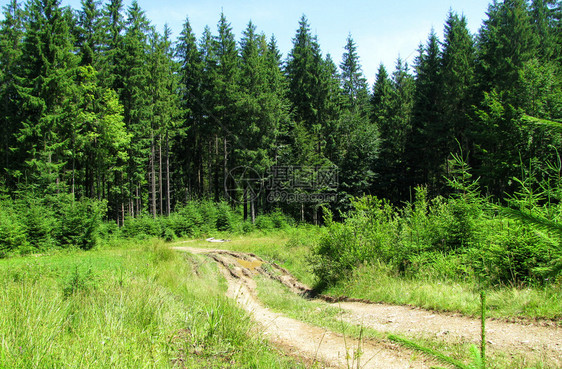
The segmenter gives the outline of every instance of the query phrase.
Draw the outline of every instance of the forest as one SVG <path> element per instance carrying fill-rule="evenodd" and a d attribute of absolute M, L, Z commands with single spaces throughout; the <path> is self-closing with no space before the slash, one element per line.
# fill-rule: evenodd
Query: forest
<path fill-rule="evenodd" d="M 350 33 L 340 55 L 325 55 L 306 15 L 294 20 L 296 29 L 289 54 L 282 55 L 274 35 L 265 35 L 251 20 L 241 35 L 235 35 L 225 14 L 217 14 L 218 24 L 196 36 L 187 13 L 180 36 L 174 39 L 168 26 L 158 32 L 136 0 L 82 0 L 80 10 L 61 6 L 61 0 L 9 0 L 0 19 L 0 339 L 0 367 L 169 368 L 306 368 L 324 365 L 320 350 L 338 358 L 326 362 L 348 368 L 391 367 L 443 364 L 454 368 L 561 368 L 562 267 L 562 0 L 492 0 L 479 32 L 472 34 L 463 15 L 451 10 L 445 15 L 442 40 L 434 30 L 422 41 L 411 64 L 398 57 L 392 71 L 381 64 L 375 76 L 365 76 L 362 67 L 374 61 L 359 59 L 358 46 Z M 261 328 L 287 332 L 291 337 L 280 345 Z M 273 321 L 256 321 L 255 307 L 270 311 Z M 341 342 L 327 345 L 334 333 Z M 290 324 L 278 322 L 287 317 L 295 320 Z"/>
<path fill-rule="evenodd" d="M 360 64 L 373 62 L 359 59 L 355 42 L 349 34 L 341 62 L 324 55 L 305 15 L 299 20 L 290 52 L 283 57 L 273 36 L 266 36 L 250 21 L 238 40 L 224 14 L 220 14 L 216 30 L 206 27 L 202 35 L 195 35 L 187 16 L 180 36 L 173 41 L 169 27 L 159 34 L 135 0 L 126 8 L 121 0 L 83 0 L 81 10 L 62 7 L 59 0 L 9 0 L 0 27 L 0 157 L 2 161 L 0 183 L 3 250 L 15 249 L 23 237 L 36 247 L 46 240 L 80 245 L 88 240 L 70 240 L 85 227 L 95 233 L 102 220 L 121 228 L 139 217 L 170 218 L 193 202 L 217 205 L 222 216 L 238 208 L 244 220 L 281 212 L 303 222 L 321 223 L 327 214 L 341 220 L 353 208 L 352 200 L 368 194 L 399 208 L 415 201 L 415 194 L 421 190 L 428 199 L 447 198 L 460 191 L 452 185 L 461 172 L 476 181 L 471 191 L 492 203 L 506 205 L 527 198 L 529 207 L 548 208 L 558 204 L 561 167 L 559 154 L 562 110 L 561 25 L 562 8 L 557 0 L 493 0 L 478 34 L 470 34 L 465 17 L 450 10 L 445 20 L 443 41 L 432 30 L 411 66 L 398 57 L 394 70 L 387 71 L 381 63 L 373 86 L 368 86 Z M 233 176 L 241 167 L 256 172 L 261 191 L 255 191 L 246 177 Z M 271 195 L 270 182 L 278 181 L 284 191 L 300 201 L 284 201 Z M 311 184 L 321 171 L 332 173 L 332 182 Z M 556 212 L 544 209 L 545 216 L 555 222 Z M 69 219 L 76 219 L 74 232 L 69 229 Z M 39 219 L 51 213 L 53 222 Z M 278 177 L 283 168 L 290 176 Z"/>

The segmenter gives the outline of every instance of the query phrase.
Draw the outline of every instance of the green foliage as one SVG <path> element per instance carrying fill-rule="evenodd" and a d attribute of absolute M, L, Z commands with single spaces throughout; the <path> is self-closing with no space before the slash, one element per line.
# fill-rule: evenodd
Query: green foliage
<path fill-rule="evenodd" d="M 64 284 L 62 290 L 63 296 L 65 299 L 77 293 L 88 293 L 90 289 L 95 288 L 95 281 L 92 275 L 92 269 L 88 268 L 85 272 L 80 271 L 80 269 L 77 265 L 74 270 L 67 280 Z"/>
<path fill-rule="evenodd" d="M 21 253 L 38 252 L 53 248 L 79 248 L 85 250 L 89 250 L 97 245 L 102 231 L 103 217 L 106 212 L 106 203 L 85 198 L 81 200 L 74 200 L 71 195 L 60 194 L 56 196 L 50 196 L 40 199 L 29 196 L 15 200 L 3 199 L 0 214 L 2 221 L 0 228 L 1 239 L 0 244 L 0 252 L 4 255 L 11 253 Z"/>
<path fill-rule="evenodd" d="M 71 199 L 63 201 L 55 216 L 60 219 L 59 228 L 57 231 L 57 243 L 60 245 L 71 245 L 84 250 L 88 250 L 96 246 L 103 217 L 107 211 L 105 202 L 85 198 L 79 201 L 75 201 Z"/>
<path fill-rule="evenodd" d="M 397 209 L 382 201 L 372 197 L 365 197 L 353 202 L 354 210 L 347 215 L 343 223 L 335 223 L 326 218 L 328 231 L 314 251 L 312 259 L 313 269 L 321 284 L 330 285 L 346 277 L 362 264 L 380 263 L 390 266 L 395 273 L 414 278 L 426 275 L 437 276 L 445 280 L 459 281 L 470 278 L 486 285 L 500 285 L 543 284 L 560 273 L 558 266 L 560 258 L 559 227 L 543 216 L 532 218 L 527 211 L 501 210 L 499 215 L 495 207 L 479 195 L 477 181 L 471 181 L 465 162 L 457 156 L 453 156 L 451 166 L 454 177 L 448 181 L 455 192 L 449 199 L 439 198 L 428 200 L 425 188 L 417 188 L 415 201 L 401 209 Z M 555 231 L 555 238 L 544 230 Z M 522 222 L 515 223 L 509 219 L 514 217 Z"/>
<path fill-rule="evenodd" d="M 16 209 L 14 209 L 14 204 L 10 201 L 5 199 L 0 201 L 0 258 L 4 257 L 9 253 L 19 248 L 27 249 L 28 245 L 28 242 L 25 230 L 25 226 Z"/>

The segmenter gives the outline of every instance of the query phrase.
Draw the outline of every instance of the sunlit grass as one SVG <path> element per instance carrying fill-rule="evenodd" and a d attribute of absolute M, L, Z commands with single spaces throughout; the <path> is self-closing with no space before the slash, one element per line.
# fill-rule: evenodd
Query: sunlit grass
<path fill-rule="evenodd" d="M 417 306 L 431 310 L 456 312 L 476 317 L 479 313 L 479 294 L 473 281 L 450 281 L 437 276 L 433 277 L 426 271 L 423 276 L 414 276 L 406 277 L 398 276 L 382 264 L 361 265 L 347 278 L 328 288 L 321 290 L 322 293 L 335 296 L 345 296 L 393 304 Z M 310 253 L 321 234 L 323 228 L 311 227 L 298 228 L 267 233 L 257 232 L 247 235 L 230 237 L 231 242 L 221 243 L 210 243 L 202 239 L 192 240 L 178 245 L 206 248 L 215 248 L 254 253 L 287 269 L 303 283 L 314 286 L 316 280 L 308 263 Z M 489 316 L 499 318 L 511 318 L 520 317 L 559 320 L 562 316 L 562 285 L 539 287 L 496 287 L 488 292 Z M 219 236 L 227 238 L 228 234 Z"/>
<path fill-rule="evenodd" d="M 205 257 L 173 252 L 158 240 L 135 250 L 119 249 L 63 253 L 0 260 L 0 368 L 162 368 L 257 367 L 292 368 L 301 365 L 280 355 L 259 337 L 253 337 L 249 316 L 223 295 L 227 287 L 214 262 Z"/>
<path fill-rule="evenodd" d="M 336 296 L 347 296 L 364 299 L 375 302 L 381 302 L 404 305 L 413 305 L 433 310 L 442 311 L 458 312 L 475 317 L 479 314 L 479 294 L 474 283 L 448 281 L 436 278 L 421 279 L 394 275 L 381 265 L 371 265 L 358 267 L 350 277 L 325 290 L 325 293 Z M 562 315 L 562 292 L 560 287 L 527 287 L 523 288 L 505 287 L 497 287 L 487 291 L 489 316 L 501 318 L 519 317 L 553 319 L 560 319 Z"/>
<path fill-rule="evenodd" d="M 268 261 L 272 261 L 287 269 L 297 278 L 303 283 L 310 285 L 314 284 L 315 278 L 308 264 L 308 260 L 312 246 L 324 231 L 323 228 L 311 226 L 301 226 L 281 230 L 271 231 L 266 233 L 258 231 L 245 235 L 218 234 L 215 238 L 220 238 L 229 239 L 229 242 L 219 243 L 213 243 L 205 241 L 205 239 L 185 240 L 172 243 L 172 245 L 214 249 L 225 249 L 234 251 L 254 253 Z"/>
<path fill-rule="evenodd" d="M 257 277 L 258 297 L 268 307 L 276 311 L 298 320 L 339 333 L 347 337 L 380 341 L 387 339 L 388 335 L 396 332 L 382 332 L 363 326 L 347 322 L 341 315 L 345 312 L 335 304 L 328 304 L 322 301 L 311 300 L 298 296 L 277 282 L 263 277 Z M 429 348 L 429 351 L 435 351 L 462 362 L 469 363 L 472 358 L 470 350 L 471 346 L 465 339 L 459 338 L 443 340 L 428 332 L 427 334 L 400 332 L 399 336 L 404 337 L 422 346 Z M 488 368 L 518 369 L 522 367 L 529 368 L 554 368 L 538 360 L 531 362 L 522 356 L 498 352 L 489 353 Z"/>

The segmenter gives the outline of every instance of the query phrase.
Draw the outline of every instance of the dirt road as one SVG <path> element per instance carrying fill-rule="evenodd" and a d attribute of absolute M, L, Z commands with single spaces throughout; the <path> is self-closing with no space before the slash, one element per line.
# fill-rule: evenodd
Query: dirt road
<path fill-rule="evenodd" d="M 261 304 L 257 298 L 256 285 L 253 277 L 260 274 L 278 281 L 295 293 L 306 296 L 311 294 L 311 290 L 297 280 L 286 270 L 273 263 L 268 263 L 254 254 L 176 246 L 175 249 L 208 256 L 217 262 L 228 283 L 228 296 L 236 300 L 243 308 L 252 313 L 254 320 L 261 324 L 264 335 L 291 354 L 320 362 L 326 367 L 397 368 L 428 368 L 437 364 L 435 361 L 389 341 L 384 340 L 360 342 L 322 328 L 313 326 L 272 311 Z M 380 332 L 411 335 L 446 342 L 465 342 L 479 344 L 480 325 L 478 320 L 456 315 L 438 313 L 402 306 L 353 302 L 338 302 L 337 307 L 343 309 L 342 319 L 351 323 L 375 329 Z M 556 327 L 502 322 L 492 320 L 487 323 L 488 350 L 501 352 L 506 355 L 523 357 L 523 361 L 540 359 L 554 367 L 562 367 L 562 329 Z"/>

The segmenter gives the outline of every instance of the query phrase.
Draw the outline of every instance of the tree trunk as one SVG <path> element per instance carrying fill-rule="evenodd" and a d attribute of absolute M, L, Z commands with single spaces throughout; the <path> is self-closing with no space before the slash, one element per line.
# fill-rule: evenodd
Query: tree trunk
<path fill-rule="evenodd" d="M 155 147 L 154 134 L 155 133 L 151 132 L 151 153 L 150 162 L 151 172 L 150 171 L 151 178 L 151 208 L 153 217 L 155 220 L 157 211 L 156 210 L 156 181 L 155 158 Z"/>
<path fill-rule="evenodd" d="M 171 193 L 170 186 L 170 171 L 169 150 L 169 135 L 167 130 L 166 133 L 166 144 L 165 142 L 166 148 L 166 215 L 170 216 L 171 210 L 171 205 L 170 194 Z"/>
<path fill-rule="evenodd" d="M 252 224 L 255 224 L 255 220 L 256 216 L 255 211 L 255 206 L 254 204 L 255 200 L 252 196 L 250 200 L 251 214 Z"/>
<path fill-rule="evenodd" d="M 227 181 L 228 167 L 228 159 L 227 144 L 227 140 L 225 136 L 223 139 L 223 151 L 224 149 L 223 158 L 223 182 Z M 225 183 L 224 183 L 223 184 L 223 190 L 225 190 Z"/>
<path fill-rule="evenodd" d="M 245 185 L 243 192 L 243 217 L 244 221 L 246 221 L 248 217 L 248 210 L 247 192 L 247 188 Z"/>
<path fill-rule="evenodd" d="M 219 175 L 221 168 L 220 169 L 219 152 L 219 137 L 215 135 L 215 160 L 214 187 L 214 197 L 216 202 L 218 202 L 219 198 L 219 179 L 220 173 Z"/>
<path fill-rule="evenodd" d="M 159 183 L 158 187 L 159 193 L 159 214 L 161 215 L 164 213 L 163 208 L 163 180 L 162 159 L 162 143 L 161 136 L 159 136 L 158 154 L 159 158 Z"/>

